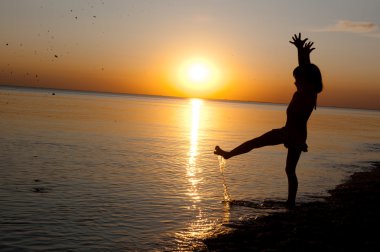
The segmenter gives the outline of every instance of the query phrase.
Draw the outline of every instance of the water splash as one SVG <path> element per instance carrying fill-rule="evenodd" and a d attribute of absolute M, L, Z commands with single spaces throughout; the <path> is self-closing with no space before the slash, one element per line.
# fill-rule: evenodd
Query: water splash
<path fill-rule="evenodd" d="M 228 186 L 227 186 L 225 178 L 224 171 L 226 167 L 226 161 L 223 157 L 219 156 L 218 157 L 220 171 L 222 175 L 223 180 L 224 198 L 223 202 L 228 203 L 232 201 L 232 199 L 230 195 Z"/>

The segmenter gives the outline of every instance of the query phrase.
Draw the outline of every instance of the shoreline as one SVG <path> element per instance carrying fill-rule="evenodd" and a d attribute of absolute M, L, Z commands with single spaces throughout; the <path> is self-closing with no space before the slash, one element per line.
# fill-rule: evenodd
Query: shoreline
<path fill-rule="evenodd" d="M 380 242 L 378 231 L 380 224 L 380 162 L 370 162 L 371 170 L 352 174 L 347 181 L 339 185 L 335 189 L 329 190 L 330 196 L 327 196 L 323 202 L 314 202 L 298 204 L 295 209 L 262 217 L 255 220 L 244 222 L 230 232 L 203 239 L 208 251 L 380 251 Z"/>

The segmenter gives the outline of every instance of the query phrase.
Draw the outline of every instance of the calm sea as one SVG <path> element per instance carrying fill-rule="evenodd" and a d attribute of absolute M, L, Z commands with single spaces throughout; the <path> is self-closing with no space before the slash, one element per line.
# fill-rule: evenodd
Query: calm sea
<path fill-rule="evenodd" d="M 189 250 L 203 248 L 200 239 L 215 232 L 221 232 L 230 225 L 281 209 L 250 207 L 256 204 L 285 201 L 287 196 L 287 182 L 284 170 L 286 155 L 284 146 L 265 147 L 227 161 L 223 177 L 219 168 L 218 158 L 212 154 L 215 144 L 229 150 L 242 142 L 284 125 L 286 106 L 254 103 L 228 102 L 93 93 L 39 89 L 26 89 L 1 87 L 0 95 L 0 248 L 11 251 L 56 250 L 104 251 Z M 365 161 L 378 160 L 380 149 L 380 112 L 350 109 L 321 108 L 314 112 L 309 122 L 309 152 L 302 154 L 297 170 L 299 185 L 298 202 L 318 200 L 352 173 L 367 168 Z M 226 186 L 231 199 L 253 204 L 233 205 L 223 203 Z"/>

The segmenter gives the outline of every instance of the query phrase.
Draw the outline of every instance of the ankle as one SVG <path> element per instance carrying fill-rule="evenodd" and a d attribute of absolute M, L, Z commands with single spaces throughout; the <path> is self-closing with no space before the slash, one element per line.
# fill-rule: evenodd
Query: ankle
<path fill-rule="evenodd" d="M 296 205 L 295 201 L 291 200 L 292 201 L 287 200 L 285 204 L 287 209 L 293 209 L 297 206 Z"/>
<path fill-rule="evenodd" d="M 231 158 L 233 156 L 230 152 L 226 152 L 224 155 L 224 158 L 227 159 Z"/>

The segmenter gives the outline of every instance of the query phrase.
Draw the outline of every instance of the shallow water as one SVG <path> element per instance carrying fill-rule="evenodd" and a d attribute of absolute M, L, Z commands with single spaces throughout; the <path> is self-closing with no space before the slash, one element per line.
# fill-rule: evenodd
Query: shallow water
<path fill-rule="evenodd" d="M 286 201 L 287 185 L 284 169 L 286 150 L 283 146 L 268 147 L 228 160 L 222 175 L 217 157 L 213 155 L 213 148 L 217 144 L 226 149 L 232 148 L 244 141 L 284 124 L 286 106 L 252 103 L 226 102 L 141 96 L 105 94 L 39 89 L 1 88 L 0 89 L 0 223 L 0 247 L 12 250 L 186 250 L 202 247 L 201 239 L 225 226 L 276 210 L 279 202 Z M 348 109 L 318 108 L 313 114 L 309 122 L 309 152 L 302 155 L 297 170 L 300 183 L 298 201 L 316 200 L 352 173 L 365 167 L 365 161 L 378 159 L 380 147 L 380 112 Z M 235 204 L 225 204 L 226 193 Z M 260 207 L 264 201 L 275 207 Z"/>

